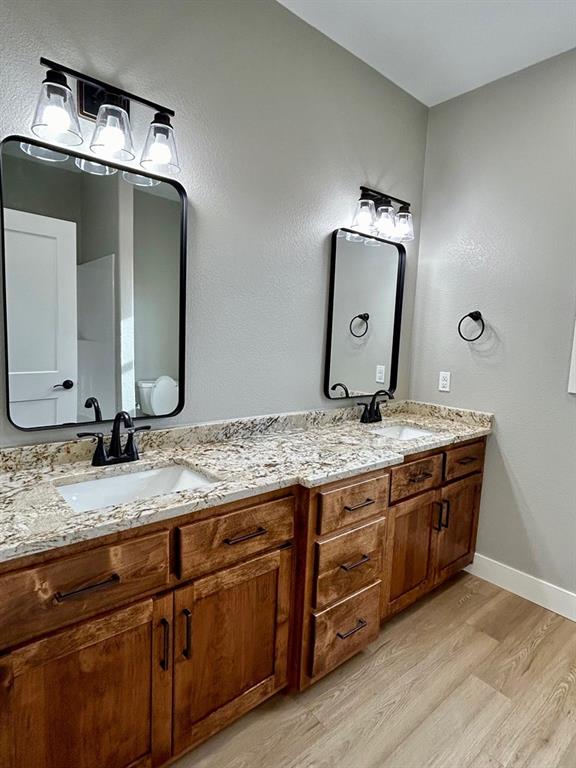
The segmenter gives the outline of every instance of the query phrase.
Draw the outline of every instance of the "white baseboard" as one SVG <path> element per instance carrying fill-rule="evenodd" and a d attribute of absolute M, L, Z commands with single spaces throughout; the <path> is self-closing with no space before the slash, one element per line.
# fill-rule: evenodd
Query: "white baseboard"
<path fill-rule="evenodd" d="M 476 553 L 474 562 L 465 570 L 476 576 L 524 598 L 573 621 L 576 621 L 576 594 L 485 556 Z"/>

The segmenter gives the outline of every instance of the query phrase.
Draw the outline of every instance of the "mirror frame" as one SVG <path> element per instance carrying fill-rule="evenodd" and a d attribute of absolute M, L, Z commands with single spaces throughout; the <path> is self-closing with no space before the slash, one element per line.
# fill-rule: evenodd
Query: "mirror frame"
<path fill-rule="evenodd" d="M 0 142 L 0 238 L 2 278 L 2 309 L 4 360 L 4 382 L 7 419 L 12 426 L 21 431 L 29 432 L 69 428 L 101 423 L 111 424 L 114 418 L 101 421 L 64 422 L 60 424 L 34 427 L 23 427 L 13 421 L 10 413 L 8 347 L 7 298 L 5 251 L 4 201 L 4 172 L 2 158 L 2 148 L 9 142 L 22 142 L 61 152 L 71 157 L 99 161 L 121 171 L 129 171 L 170 184 L 176 189 L 181 201 L 179 286 L 178 354 L 179 352 L 178 372 L 179 399 L 176 407 L 170 414 L 134 416 L 134 421 L 147 421 L 174 417 L 182 411 L 185 403 L 186 306 L 187 252 L 187 232 L 188 200 L 185 188 L 177 181 L 147 172 L 142 169 L 110 162 L 92 154 L 92 156 L 40 141 L 29 136 L 9 135 Z"/>
<path fill-rule="evenodd" d="M 331 257 L 329 287 L 329 299 L 327 319 L 326 347 L 324 377 L 324 396 L 331 400 L 347 400 L 359 397 L 368 397 L 361 395 L 335 397 L 330 393 L 330 368 L 331 364 L 334 310 L 334 294 L 336 275 L 336 267 L 338 232 L 343 232 L 361 235 L 396 247 L 398 252 L 398 264 L 394 318 L 394 325 L 391 358 L 390 383 L 388 391 L 394 395 L 397 386 L 399 357 L 401 336 L 401 325 L 406 264 L 406 250 L 403 244 L 356 231 L 345 227 L 341 227 L 333 231 L 331 241 Z M 376 386 L 374 391 L 378 391 Z"/>

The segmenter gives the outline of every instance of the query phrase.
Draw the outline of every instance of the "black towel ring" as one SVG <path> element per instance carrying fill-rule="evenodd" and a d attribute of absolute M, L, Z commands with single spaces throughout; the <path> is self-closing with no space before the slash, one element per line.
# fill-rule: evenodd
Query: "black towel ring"
<path fill-rule="evenodd" d="M 369 326 L 369 313 L 362 313 L 353 317 L 349 324 L 349 328 L 350 332 L 353 336 L 357 338 L 361 338 L 367 334 Z M 366 324 L 362 333 L 355 333 L 353 329 L 353 325 L 355 320 L 359 320 Z"/>
<path fill-rule="evenodd" d="M 460 321 L 458 325 L 458 333 L 462 339 L 468 342 L 472 342 L 476 341 L 481 338 L 485 330 L 485 323 L 481 311 L 475 310 L 463 316 Z M 463 323 L 467 318 L 469 318 L 478 323 L 480 323 L 481 327 L 479 333 L 475 336 L 471 338 L 466 337 L 462 332 L 461 328 Z"/>

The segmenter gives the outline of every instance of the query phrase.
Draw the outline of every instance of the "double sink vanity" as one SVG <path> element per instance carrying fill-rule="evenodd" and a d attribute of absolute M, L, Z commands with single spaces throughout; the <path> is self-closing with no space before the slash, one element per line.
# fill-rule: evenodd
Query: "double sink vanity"
<path fill-rule="evenodd" d="M 379 424 L 360 424 L 358 408 L 263 417 L 149 432 L 140 436 L 141 459 L 133 463 L 102 468 L 89 466 L 93 445 L 85 440 L 0 450 L 0 768 L 69 768 L 82 756 L 82 768 L 148 768 L 165 765 L 280 690 L 302 691 L 371 642 L 384 622 L 473 561 L 486 441 L 492 422 L 490 415 L 410 402 L 389 403 Z"/>

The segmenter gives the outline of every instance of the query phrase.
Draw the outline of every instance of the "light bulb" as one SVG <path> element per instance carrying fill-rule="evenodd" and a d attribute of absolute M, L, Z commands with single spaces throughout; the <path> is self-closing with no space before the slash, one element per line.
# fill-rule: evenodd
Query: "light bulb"
<path fill-rule="evenodd" d="M 59 133 L 67 131 L 70 126 L 70 116 L 62 105 L 51 104 L 46 106 L 43 112 L 43 122 L 55 133 Z"/>
<path fill-rule="evenodd" d="M 174 175 L 180 171 L 176 145 L 174 137 L 174 131 L 170 121 L 170 117 L 167 113 L 157 112 L 150 126 L 142 154 L 141 165 L 146 169 L 162 175 Z"/>
<path fill-rule="evenodd" d="M 374 226 L 374 218 L 375 212 L 374 203 L 372 200 L 360 199 L 357 204 L 355 215 L 352 223 L 351 228 L 365 233 L 371 233 Z"/>
<path fill-rule="evenodd" d="M 169 163 L 171 159 L 171 152 L 170 148 L 163 137 L 157 135 L 156 139 L 149 149 L 149 157 L 154 163 L 161 164 Z"/>
<path fill-rule="evenodd" d="M 412 241 L 414 239 L 414 235 L 412 215 L 409 210 L 409 205 L 403 204 L 396 215 L 395 224 L 396 228 L 395 239 L 404 242 Z"/>
<path fill-rule="evenodd" d="M 102 150 L 105 152 L 114 152 L 122 148 L 124 144 L 124 135 L 121 129 L 113 125 L 107 125 L 101 130 L 100 139 L 102 146 Z"/>
<path fill-rule="evenodd" d="M 135 159 L 129 117 L 127 111 L 115 103 L 114 95 L 107 95 L 107 102 L 100 106 L 93 135 L 90 144 L 91 151 L 109 160 L 125 162 Z"/>
<path fill-rule="evenodd" d="M 397 235 L 396 231 L 395 214 L 394 208 L 391 203 L 390 199 L 385 198 L 382 206 L 379 207 L 377 213 L 376 228 L 380 236 L 385 239 L 394 239 Z"/>
<path fill-rule="evenodd" d="M 31 127 L 33 133 L 49 143 L 58 143 L 70 146 L 80 145 L 83 141 L 73 96 L 63 73 L 49 69 L 43 82 Z"/>

